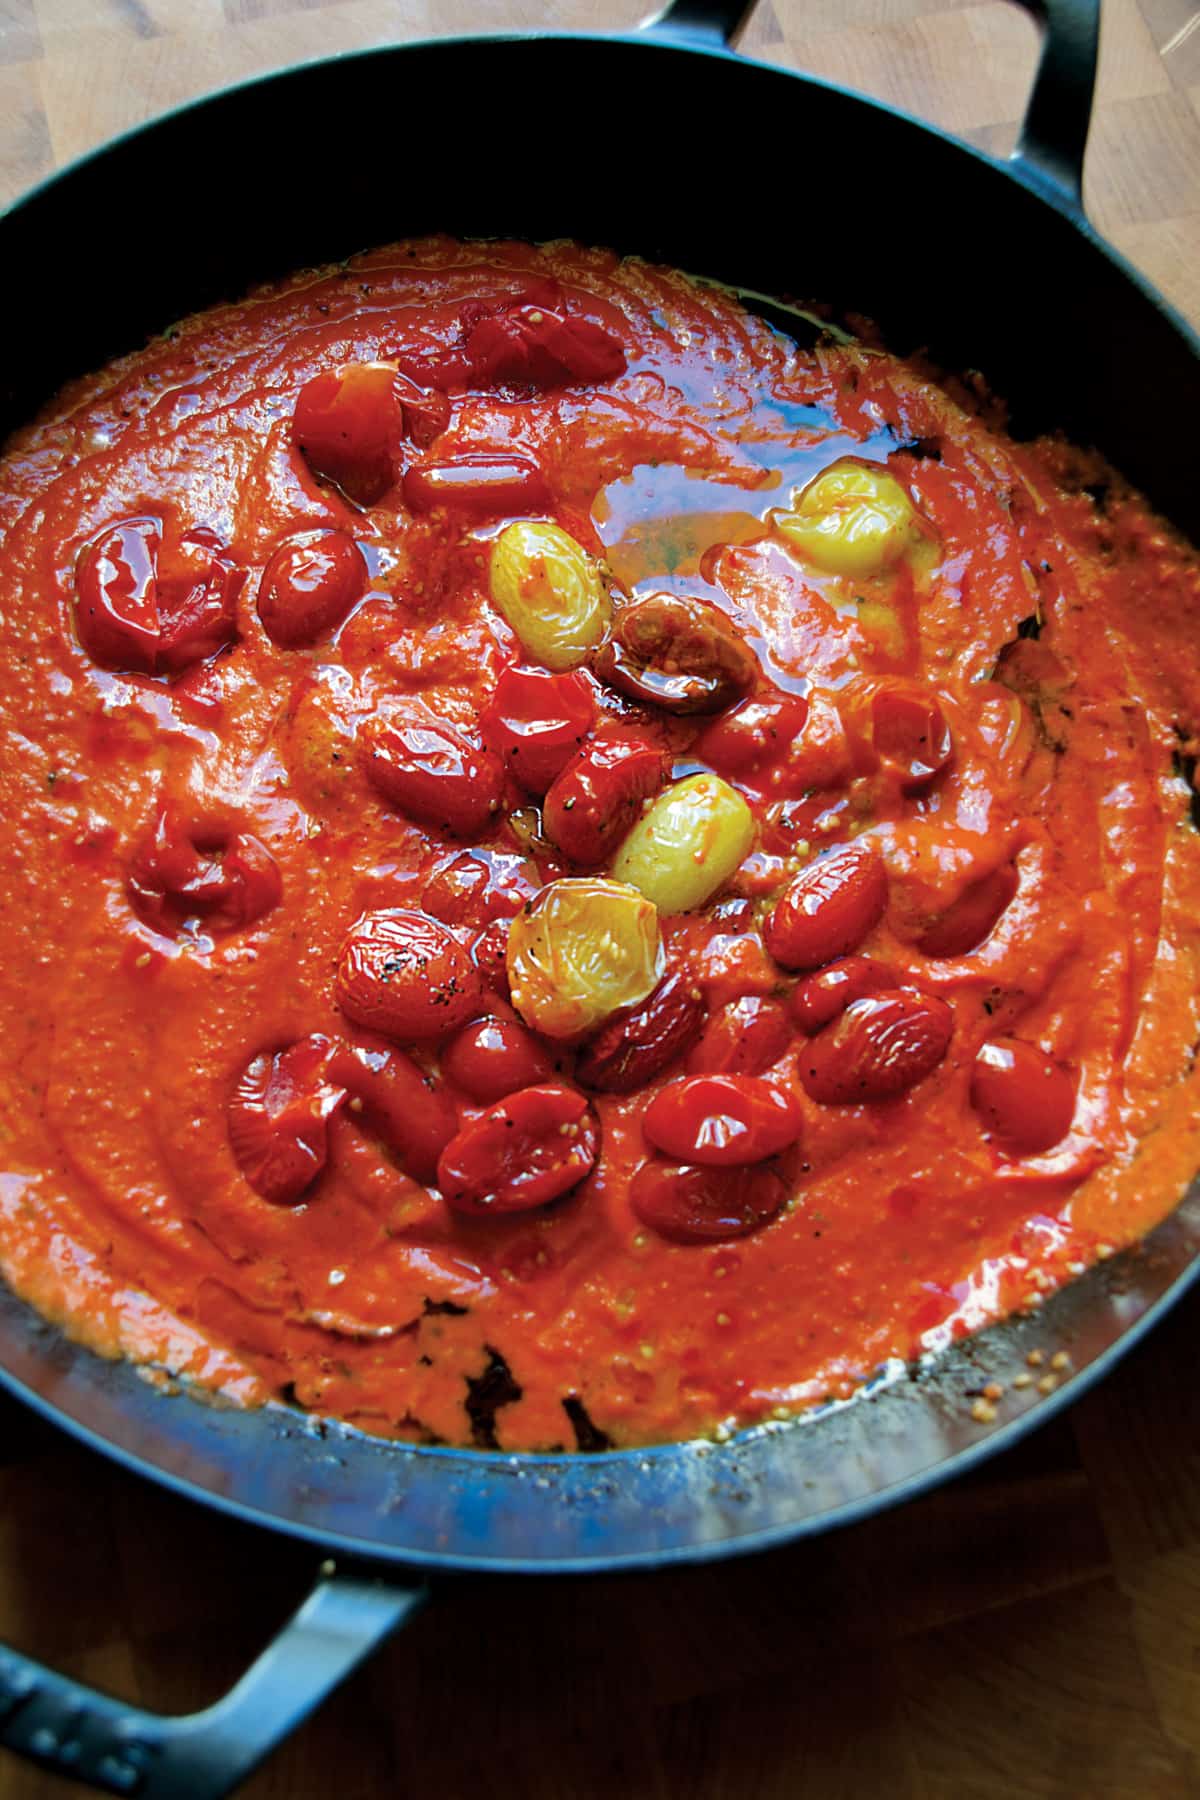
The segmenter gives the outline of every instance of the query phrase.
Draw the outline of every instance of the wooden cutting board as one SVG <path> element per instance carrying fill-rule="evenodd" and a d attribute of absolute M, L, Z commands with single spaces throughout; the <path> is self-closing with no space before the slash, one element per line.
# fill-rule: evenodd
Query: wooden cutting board
<path fill-rule="evenodd" d="M 1163 1800 L 1200 1795 L 1200 1391 L 1193 1382 L 1200 1317 L 1198 1294 L 1099 1391 L 1019 1450 L 939 1494 L 831 1540 L 703 1571 L 591 1581 L 456 1584 L 300 1733 L 245 1790 L 255 1800 L 371 1800 L 436 1794 L 442 1800 L 904 1800 Z M 194 1709 L 230 1683 L 305 1589 L 315 1558 L 176 1502 L 76 1448 L 5 1401 L 0 1413 L 0 1636 L 72 1673 L 164 1710 Z M 636 21 L 640 0 L 223 0 L 0 0 L 0 202 L 14 196 L 59 162 L 184 98 L 259 70 L 363 44 L 508 25 L 616 28 Z M 1190 317 L 1200 324 L 1200 17 L 1187 0 L 1107 0 L 1101 88 L 1087 175 L 1091 218 Z M 999 154 L 1010 148 L 1035 56 L 1034 28 L 1014 6 L 978 0 L 774 0 L 755 14 L 744 48 L 879 96 Z M 0 1800 L 53 1800 L 76 1790 L 0 1755 Z M 561 102 L 546 115 L 550 141 L 569 113 Z"/>

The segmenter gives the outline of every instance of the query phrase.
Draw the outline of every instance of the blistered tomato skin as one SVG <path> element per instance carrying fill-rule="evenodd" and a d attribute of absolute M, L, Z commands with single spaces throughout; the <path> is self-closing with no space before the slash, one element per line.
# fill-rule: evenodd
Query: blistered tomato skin
<path fill-rule="evenodd" d="M 665 761 L 662 751 L 650 743 L 624 739 L 598 739 L 584 746 L 554 781 L 546 795 L 544 818 L 547 834 L 564 855 L 582 868 L 592 868 L 607 860 L 638 817 L 644 802 L 659 791 L 665 776 Z"/>
<path fill-rule="evenodd" d="M 321 529 L 299 534 L 278 545 L 267 564 L 258 593 L 257 611 L 268 636 L 280 647 L 291 649 L 307 646 L 339 625 L 366 588 L 367 566 L 358 545 L 347 533 L 334 529 Z"/>
<path fill-rule="evenodd" d="M 339 1008 L 351 1022 L 400 1042 L 429 1042 L 445 1036 L 484 1010 L 482 978 L 466 949 L 443 924 L 420 912 L 397 909 L 366 914 L 358 920 L 344 939 L 336 971 L 334 995 Z"/>
<path fill-rule="evenodd" d="M 668 1241 L 682 1245 L 700 1245 L 742 1238 L 767 1225 L 784 1207 L 790 1194 L 782 1174 L 768 1165 L 722 1168 L 651 1161 L 639 1167 L 630 1184 L 630 1203 L 636 1219 Z"/>
<path fill-rule="evenodd" d="M 364 508 L 377 503 L 395 482 L 395 449 L 405 426 L 395 387 L 395 371 L 386 364 L 363 363 L 320 374 L 303 385 L 297 398 L 292 425 L 292 437 L 313 474 L 334 482 L 353 503 Z"/>
<path fill-rule="evenodd" d="M 811 1036 L 828 1024 L 856 1000 L 873 993 L 896 988 L 899 984 L 894 969 L 878 960 L 861 956 L 846 956 L 800 981 L 791 996 L 791 1009 L 794 1017 L 806 1034 Z"/>
<path fill-rule="evenodd" d="M 443 1151 L 438 1167 L 438 1186 L 452 1211 L 476 1218 L 492 1218 L 542 1207 L 566 1195 L 590 1173 L 600 1149 L 599 1124 L 584 1096 L 560 1083 L 549 1083 L 517 1091 L 465 1126 Z"/>
<path fill-rule="evenodd" d="M 500 756 L 506 769 L 527 793 L 544 795 L 565 766 L 580 749 L 594 722 L 595 708 L 591 687 L 579 673 L 555 674 L 545 669 L 508 666 L 500 673 L 492 699 L 480 720 L 481 733 L 491 749 Z"/>
<path fill-rule="evenodd" d="M 647 596 L 622 608 L 614 622 L 612 634 L 597 654 L 594 665 L 597 676 L 624 694 L 673 714 L 716 713 L 744 695 L 758 678 L 758 660 L 722 612 L 707 601 L 665 593 Z"/>
<path fill-rule="evenodd" d="M 703 996 L 689 973 L 682 970 L 668 975 L 640 1006 L 611 1020 L 581 1049 L 576 1062 L 576 1079 L 587 1088 L 613 1093 L 630 1093 L 638 1090 L 676 1061 L 695 1042 L 707 1016 Z"/>
<path fill-rule="evenodd" d="M 831 1024 L 815 1036 L 802 1051 L 796 1066 L 800 1081 L 811 1098 L 826 1105 L 846 1105 L 890 1099 L 908 1091 L 933 1072 L 946 1056 L 953 1032 L 953 1012 L 937 997 L 894 989 L 857 1000 Z"/>
<path fill-rule="evenodd" d="M 780 1153 L 800 1138 L 802 1114 L 794 1098 L 759 1077 L 728 1075 L 688 1076 L 666 1086 L 651 1101 L 641 1119 L 646 1140 L 677 1161 L 715 1167 L 733 1167 L 760 1162 Z"/>
<path fill-rule="evenodd" d="M 1069 1073 L 1037 1046 L 1013 1039 L 998 1039 L 984 1043 L 977 1054 L 971 1077 L 971 1103 L 981 1122 L 1003 1151 L 1016 1156 L 1039 1155 L 1057 1146 L 1070 1130 L 1076 1101 L 1076 1083 Z"/>
<path fill-rule="evenodd" d="M 227 821 L 187 823 L 178 810 L 168 805 L 160 808 L 151 831 L 132 856 L 128 877 L 129 898 L 142 920 L 165 934 L 176 934 L 187 919 L 198 919 L 211 931 L 230 932 L 245 928 L 273 910 L 282 896 L 282 881 L 277 864 L 267 848 L 251 833 L 233 829 Z"/>
<path fill-rule="evenodd" d="M 784 1055 L 792 1040 L 793 1032 L 786 1007 L 777 999 L 754 995 L 745 995 L 727 1003 L 712 1015 L 687 1060 L 687 1072 L 694 1075 L 707 1074 L 758 1075 L 770 1068 Z"/>
<path fill-rule="evenodd" d="M 468 1025 L 444 1046 L 439 1060 L 443 1075 L 473 1100 L 486 1103 L 499 1100 L 515 1091 L 552 1080 L 554 1065 L 546 1049 L 522 1026 L 509 1020 L 486 1016 Z"/>
<path fill-rule="evenodd" d="M 784 758 L 791 745 L 804 729 L 808 714 L 808 702 L 801 696 L 781 695 L 777 697 L 752 697 L 741 701 L 713 721 L 698 737 L 692 748 L 693 755 L 723 775 L 739 777 Z"/>
<path fill-rule="evenodd" d="M 504 776 L 499 760 L 456 728 L 415 713 L 372 722 L 364 734 L 365 769 L 371 784 L 389 804 L 412 818 L 460 839 L 480 835 L 496 822 L 502 807 Z"/>
<path fill-rule="evenodd" d="M 647 999 L 662 975 L 663 957 L 656 907 L 635 889 L 616 880 L 568 876 L 548 884 L 513 918 L 508 931 L 507 969 L 513 1005 L 528 1025 L 552 1039 L 578 1039 L 621 1010 Z"/>
<path fill-rule="evenodd" d="M 159 519 L 146 515 L 117 522 L 81 549 L 75 568 L 75 617 L 80 643 L 99 666 L 124 671 L 175 676 L 229 644 L 236 638 L 236 606 L 246 577 L 219 539 L 205 527 L 195 527 L 167 542 Z"/>
<path fill-rule="evenodd" d="M 331 1042 L 316 1034 L 274 1052 L 265 1051 L 254 1057 L 236 1081 L 227 1112 L 229 1139 L 238 1168 L 255 1193 L 276 1205 L 292 1205 L 306 1199 L 326 1164 L 328 1145 L 327 1119 L 344 1099 L 344 1091 L 330 1077 Z"/>
<path fill-rule="evenodd" d="M 429 1183 L 435 1180 L 438 1158 L 458 1128 L 457 1111 L 442 1089 L 425 1078 L 414 1062 L 399 1049 L 341 1044 L 334 1047 L 329 1064 L 330 1078 L 349 1095 L 347 1115 L 380 1140 L 415 1182 Z"/>
<path fill-rule="evenodd" d="M 764 926 L 764 940 L 770 953 L 782 967 L 793 970 L 809 970 L 856 950 L 882 918 L 887 902 L 887 874 L 879 854 L 869 843 L 860 842 L 835 849 L 797 874 L 776 903 Z"/>

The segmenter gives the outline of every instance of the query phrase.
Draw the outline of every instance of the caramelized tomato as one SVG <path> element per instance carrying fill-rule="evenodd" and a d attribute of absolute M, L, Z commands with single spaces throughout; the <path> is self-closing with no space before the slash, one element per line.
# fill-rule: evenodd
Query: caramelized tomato
<path fill-rule="evenodd" d="M 342 946 L 334 987 L 337 1003 L 349 1021 L 402 1042 L 441 1038 L 482 1010 L 482 985 L 477 968 L 462 945 L 443 924 L 422 913 L 398 910 L 365 915 L 354 925 Z"/>

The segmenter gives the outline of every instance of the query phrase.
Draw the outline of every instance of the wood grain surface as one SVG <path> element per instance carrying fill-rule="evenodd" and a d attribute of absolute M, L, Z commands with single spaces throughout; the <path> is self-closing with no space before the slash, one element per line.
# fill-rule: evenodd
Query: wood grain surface
<path fill-rule="evenodd" d="M 830 1540 L 706 1570 L 606 1580 L 454 1583 L 246 1787 L 253 1800 L 370 1800 L 436 1794 L 440 1800 L 948 1800 L 1153 1800 L 1200 1795 L 1200 1403 L 1195 1374 L 1200 1295 L 1192 1298 L 1105 1386 L 1014 1453 L 932 1497 Z M 5 1402 L 0 1405 L 0 1637 L 74 1674 L 163 1710 L 192 1710 L 228 1685 L 305 1591 L 314 1556 L 195 1510 L 108 1466 Z M 638 0 L 187 0 L 0 0 L 0 204 L 79 151 L 179 100 L 257 71 L 364 44 L 504 26 L 624 27 L 640 16 Z M 1090 217 L 1194 321 L 1200 323 L 1200 15 L 1187 0 L 1107 0 L 1099 103 L 1088 159 Z M 879 96 L 999 154 L 1011 147 L 1036 52 L 1032 24 L 1001 0 L 772 0 L 754 15 L 743 48 Z M 54 1800 L 76 1790 L 0 1755 L 0 1800 Z"/>

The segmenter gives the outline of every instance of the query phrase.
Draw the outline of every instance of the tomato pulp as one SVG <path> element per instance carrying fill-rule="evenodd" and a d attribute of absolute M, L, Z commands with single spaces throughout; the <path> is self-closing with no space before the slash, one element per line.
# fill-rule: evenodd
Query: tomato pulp
<path fill-rule="evenodd" d="M 957 386 L 859 341 L 799 350 L 716 287 L 600 251 L 424 240 L 310 272 L 194 319 L 58 396 L 1 460 L 0 1074 L 5 1102 L 0 1264 L 12 1285 L 85 1342 L 251 1403 L 277 1397 L 403 1439 L 541 1450 L 573 1443 L 670 1441 L 804 1408 L 1027 1304 L 1162 1217 L 1200 1161 L 1196 1083 L 1200 841 L 1189 818 L 1200 688 L 1193 647 L 1197 561 L 1100 462 L 1056 441 L 1017 445 Z"/>

